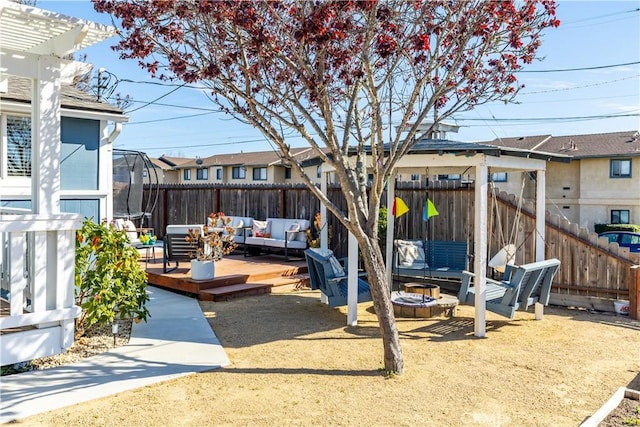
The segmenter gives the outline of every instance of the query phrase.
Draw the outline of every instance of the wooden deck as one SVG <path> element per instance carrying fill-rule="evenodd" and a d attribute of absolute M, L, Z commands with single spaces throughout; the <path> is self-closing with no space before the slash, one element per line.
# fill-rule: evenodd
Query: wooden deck
<path fill-rule="evenodd" d="M 167 273 L 163 273 L 162 252 L 157 250 L 155 259 L 151 259 L 146 262 L 146 270 L 149 284 L 190 294 L 203 301 L 220 301 L 247 295 L 270 293 L 272 287 L 285 285 L 299 287 L 308 285 L 307 265 L 305 260 L 294 260 L 286 261 L 283 256 L 265 255 L 246 257 L 242 254 L 236 254 L 230 255 L 215 263 L 215 278 L 211 280 L 200 281 L 192 280 L 190 276 L 190 264 L 186 262 L 179 264 L 179 268 Z"/>

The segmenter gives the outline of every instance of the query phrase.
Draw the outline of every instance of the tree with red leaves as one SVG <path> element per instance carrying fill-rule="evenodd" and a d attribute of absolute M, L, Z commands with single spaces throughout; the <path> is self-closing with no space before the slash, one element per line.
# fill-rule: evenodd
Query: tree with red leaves
<path fill-rule="evenodd" d="M 120 24 L 122 39 L 116 48 L 124 59 L 135 59 L 156 78 L 203 84 L 210 88 L 213 102 L 228 114 L 259 129 L 301 176 L 311 190 L 356 238 L 360 247 L 383 339 L 385 371 L 402 375 L 404 364 L 386 277 L 384 259 L 378 241 L 378 213 L 383 189 L 399 159 L 409 152 L 423 122 L 433 120 L 432 128 L 456 112 L 495 100 L 511 101 L 519 89 L 514 73 L 534 60 L 544 28 L 558 26 L 554 0 L 497 1 L 464 0 L 300 1 L 139 0 L 135 1 L 93 0 L 96 11 L 110 14 Z M 324 162 L 335 169 L 335 175 L 346 199 L 346 211 L 331 202 L 315 185 L 292 156 L 283 131 L 301 136 Z M 367 190 L 367 163 L 361 160 L 366 151 L 373 177 Z"/>

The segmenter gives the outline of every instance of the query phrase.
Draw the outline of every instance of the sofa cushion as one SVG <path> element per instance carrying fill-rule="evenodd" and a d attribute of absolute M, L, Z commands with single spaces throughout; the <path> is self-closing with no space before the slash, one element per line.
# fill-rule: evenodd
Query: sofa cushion
<path fill-rule="evenodd" d="M 263 238 L 264 237 L 247 236 L 244 242 L 247 245 L 257 245 L 261 246 L 265 244 L 265 240 L 267 240 L 268 239 Z M 268 240 L 272 240 L 273 239 L 269 239 Z"/>

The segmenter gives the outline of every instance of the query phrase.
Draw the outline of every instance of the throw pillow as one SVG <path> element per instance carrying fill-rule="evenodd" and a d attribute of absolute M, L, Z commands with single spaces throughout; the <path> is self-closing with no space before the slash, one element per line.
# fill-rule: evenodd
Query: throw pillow
<path fill-rule="evenodd" d="M 425 263 L 424 253 L 421 242 L 399 241 L 398 244 L 398 260 L 400 265 L 409 266 L 413 265 L 415 263 Z"/>
<path fill-rule="evenodd" d="M 124 230 L 126 230 L 130 241 L 133 242 L 137 241 L 139 237 L 137 232 L 135 224 L 130 220 L 126 220 L 125 222 L 124 220 Z"/>
<path fill-rule="evenodd" d="M 346 273 L 344 269 L 337 259 L 333 256 L 332 255 L 329 259 L 330 264 L 332 268 L 334 275 L 334 277 L 341 277 L 346 275 Z"/>
<path fill-rule="evenodd" d="M 253 229 L 253 236 L 256 237 L 262 237 L 269 238 L 270 236 L 270 222 L 268 221 L 258 221 L 254 220 Z"/>
<path fill-rule="evenodd" d="M 244 224 L 243 220 L 239 220 L 237 224 L 233 227 L 235 230 L 234 234 L 237 236 L 239 236 L 243 235 L 243 230 Z"/>
<path fill-rule="evenodd" d="M 296 223 L 293 223 L 289 228 L 287 235 L 287 240 L 290 241 L 294 241 L 300 229 L 300 224 Z"/>

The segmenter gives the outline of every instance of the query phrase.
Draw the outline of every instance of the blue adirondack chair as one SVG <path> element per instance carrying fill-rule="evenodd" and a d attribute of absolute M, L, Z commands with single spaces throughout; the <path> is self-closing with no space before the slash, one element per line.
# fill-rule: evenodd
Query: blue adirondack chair
<path fill-rule="evenodd" d="M 329 306 L 333 308 L 347 305 L 348 285 L 348 279 L 346 270 L 335 257 L 330 249 L 324 252 L 314 249 L 308 249 L 304 251 L 309 271 L 311 289 L 318 289 L 327 297 Z M 358 303 L 371 301 L 372 299 L 368 283 L 358 277 Z"/>
<path fill-rule="evenodd" d="M 560 261 L 556 258 L 517 266 L 513 266 L 505 272 L 506 280 L 498 281 L 487 278 L 486 291 L 486 309 L 506 317 L 513 319 L 517 310 L 526 311 L 532 304 L 539 303 L 543 306 L 548 305 L 552 281 L 560 266 Z M 462 304 L 474 305 L 475 299 L 475 287 L 471 282 L 475 275 L 465 270 L 458 297 Z"/>

